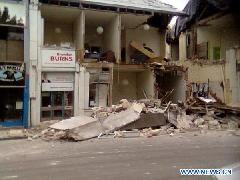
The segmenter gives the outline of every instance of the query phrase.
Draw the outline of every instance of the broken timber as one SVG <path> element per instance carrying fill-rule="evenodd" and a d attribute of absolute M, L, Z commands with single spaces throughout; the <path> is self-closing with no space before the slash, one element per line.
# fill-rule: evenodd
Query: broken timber
<path fill-rule="evenodd" d="M 136 43 L 138 42 L 132 41 L 130 42 L 130 46 L 139 51 L 148 57 L 148 58 L 153 59 L 157 58 L 157 56 L 153 53 L 146 49 L 140 44 Z"/>

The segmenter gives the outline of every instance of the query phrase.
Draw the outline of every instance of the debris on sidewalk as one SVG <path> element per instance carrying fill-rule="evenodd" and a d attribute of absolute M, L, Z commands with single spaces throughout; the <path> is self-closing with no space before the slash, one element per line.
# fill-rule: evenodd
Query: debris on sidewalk
<path fill-rule="evenodd" d="M 176 104 L 170 102 L 166 104 L 162 103 L 161 99 L 144 99 L 136 101 L 128 101 L 127 99 L 123 99 L 117 104 L 110 107 L 96 107 L 92 108 L 92 113 L 91 117 L 85 116 L 83 115 L 60 121 L 50 126 L 39 134 L 39 137 L 46 140 L 66 140 L 81 141 L 97 137 L 100 138 L 112 137 L 117 138 L 144 137 L 151 137 L 166 134 L 173 136 L 178 133 L 198 130 L 200 134 L 209 130 L 218 130 L 222 129 L 233 130 L 238 130 L 239 124 L 239 119 L 235 117 L 234 113 L 227 108 L 227 110 L 220 109 L 215 106 L 216 102 L 207 100 L 202 98 L 193 98 L 185 103 L 180 101 Z M 227 116 L 228 114 L 231 114 L 230 121 Z"/>

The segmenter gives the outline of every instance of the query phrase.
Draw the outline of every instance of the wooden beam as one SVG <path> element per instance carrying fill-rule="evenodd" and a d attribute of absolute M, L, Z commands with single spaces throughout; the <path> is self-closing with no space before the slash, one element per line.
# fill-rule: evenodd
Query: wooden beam
<path fill-rule="evenodd" d="M 134 41 L 131 41 L 130 44 L 130 46 L 139 51 L 151 59 L 157 58 L 158 57 L 154 54 L 156 53 L 153 53 L 148 50 L 144 48 L 144 46 Z"/>

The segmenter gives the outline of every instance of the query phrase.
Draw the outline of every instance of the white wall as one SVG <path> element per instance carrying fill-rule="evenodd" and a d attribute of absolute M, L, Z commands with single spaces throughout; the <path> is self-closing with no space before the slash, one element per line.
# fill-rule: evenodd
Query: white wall
<path fill-rule="evenodd" d="M 41 83 L 41 63 L 39 57 L 40 51 L 40 47 L 42 44 L 42 31 L 43 21 L 41 18 L 40 10 L 39 12 L 38 9 L 37 5 L 36 5 L 31 4 L 29 8 L 29 14 L 30 34 L 30 50 L 29 48 L 30 56 L 30 66 L 29 73 L 30 81 L 29 85 L 30 91 L 30 118 L 31 126 L 35 126 L 40 124 L 40 103 Z"/>
<path fill-rule="evenodd" d="M 186 42 L 186 33 L 181 33 L 179 37 L 179 60 L 181 61 L 185 61 L 187 58 L 187 54 L 186 47 L 187 49 Z"/>
<path fill-rule="evenodd" d="M 240 72 L 238 71 L 237 70 L 236 65 L 239 60 L 240 48 L 236 48 L 238 49 L 231 49 L 226 52 L 226 57 L 227 61 L 225 71 L 226 79 L 227 83 L 226 83 L 229 89 L 227 89 L 226 98 L 228 104 L 232 106 L 236 106 L 240 107 Z M 240 65 L 240 62 L 238 62 L 239 63 Z"/>
<path fill-rule="evenodd" d="M 114 52 L 117 62 L 120 58 L 120 41 L 121 31 L 120 26 L 121 24 L 120 15 L 116 15 L 115 17 L 111 19 L 111 20 L 106 27 L 105 25 L 104 33 L 103 44 L 104 51 L 110 50 Z"/>
<path fill-rule="evenodd" d="M 149 98 L 154 98 L 155 94 L 154 89 L 155 78 L 153 72 L 149 70 L 147 70 L 139 72 L 119 72 L 116 70 L 114 71 L 113 82 L 113 104 L 120 102 L 118 101 L 124 98 L 130 100 L 145 99 L 143 92 L 144 89 L 146 93 Z"/>

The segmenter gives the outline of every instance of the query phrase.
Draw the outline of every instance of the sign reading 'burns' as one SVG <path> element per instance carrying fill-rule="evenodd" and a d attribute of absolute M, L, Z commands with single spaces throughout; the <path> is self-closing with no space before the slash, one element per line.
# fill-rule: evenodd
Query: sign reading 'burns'
<path fill-rule="evenodd" d="M 41 51 L 42 57 L 42 66 L 45 67 L 56 67 L 67 68 L 71 67 L 74 68 L 75 66 L 75 50 L 65 50 L 47 49 L 42 49 L 42 53 Z"/>

